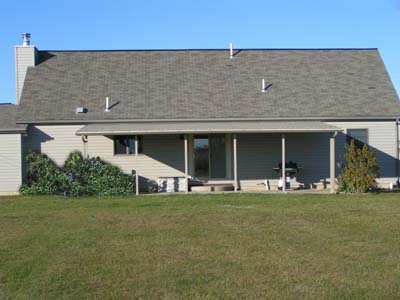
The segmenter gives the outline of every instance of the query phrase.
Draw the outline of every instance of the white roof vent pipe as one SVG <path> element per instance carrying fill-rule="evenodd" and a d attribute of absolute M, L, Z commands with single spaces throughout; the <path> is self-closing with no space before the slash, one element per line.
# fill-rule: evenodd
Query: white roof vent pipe
<path fill-rule="evenodd" d="M 105 110 L 105 112 L 110 112 L 110 110 L 109 97 L 106 97 Z"/>
<path fill-rule="evenodd" d="M 234 57 L 233 52 L 233 43 L 230 43 L 230 59 L 232 59 Z"/>
<path fill-rule="evenodd" d="M 23 33 L 22 35 L 23 41 L 22 46 L 26 47 L 29 46 L 30 46 L 30 42 L 31 34 L 29 33 Z"/>
<path fill-rule="evenodd" d="M 262 91 L 261 89 L 262 93 L 264 93 L 266 92 L 266 84 L 265 79 L 262 79 Z"/>

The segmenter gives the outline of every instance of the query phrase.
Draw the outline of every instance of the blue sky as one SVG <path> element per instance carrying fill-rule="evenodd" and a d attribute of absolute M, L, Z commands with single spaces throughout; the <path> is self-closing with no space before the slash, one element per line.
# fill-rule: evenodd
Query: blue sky
<path fill-rule="evenodd" d="M 47 1 L 38 0 L 22 1 L 15 0 L 0 2 L 0 26 L 1 30 L 0 49 L 0 102 L 15 102 L 14 57 L 14 45 L 21 43 L 21 32 L 28 32 L 32 33 L 32 43 L 42 50 L 119 49 L 165 49 L 188 48 L 228 48 L 231 40 L 237 48 L 361 48 L 378 47 L 399 95 L 400 93 L 400 0 L 278 0 L 274 1 L 262 0 L 231 1 L 219 0 L 176 1 L 134 0 L 93 1 L 89 0 Z"/>

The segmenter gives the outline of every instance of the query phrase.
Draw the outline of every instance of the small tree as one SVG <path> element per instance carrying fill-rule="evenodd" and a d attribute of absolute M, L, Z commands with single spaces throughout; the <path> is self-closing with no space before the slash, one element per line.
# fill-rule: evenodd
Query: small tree
<path fill-rule="evenodd" d="M 376 179 L 379 175 L 379 165 L 376 158 L 376 152 L 372 150 L 365 144 L 361 149 L 355 146 L 354 140 L 352 140 L 350 144 L 347 144 L 345 158 L 346 160 L 343 172 L 339 177 L 339 191 L 354 193 L 363 193 L 377 187 Z"/>

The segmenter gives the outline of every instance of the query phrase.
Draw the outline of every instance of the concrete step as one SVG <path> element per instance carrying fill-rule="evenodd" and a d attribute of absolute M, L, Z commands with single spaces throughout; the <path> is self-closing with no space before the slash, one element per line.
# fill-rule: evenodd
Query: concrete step
<path fill-rule="evenodd" d="M 191 191 L 194 192 L 213 192 L 213 191 L 217 192 L 226 191 L 232 191 L 234 190 L 234 186 L 230 184 L 215 184 L 217 185 L 208 184 L 206 185 L 192 186 L 191 187 Z"/>

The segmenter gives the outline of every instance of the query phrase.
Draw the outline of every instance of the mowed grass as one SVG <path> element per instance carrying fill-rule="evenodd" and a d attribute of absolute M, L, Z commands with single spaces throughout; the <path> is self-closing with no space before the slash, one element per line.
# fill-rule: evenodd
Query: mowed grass
<path fill-rule="evenodd" d="M 341 195 L 295 195 L 217 194 L 213 195 L 148 196 L 121 198 L 8 197 L 0 197 L 0 299 L 395 299 L 400 299 L 400 194 L 386 194 L 351 196 Z"/>

